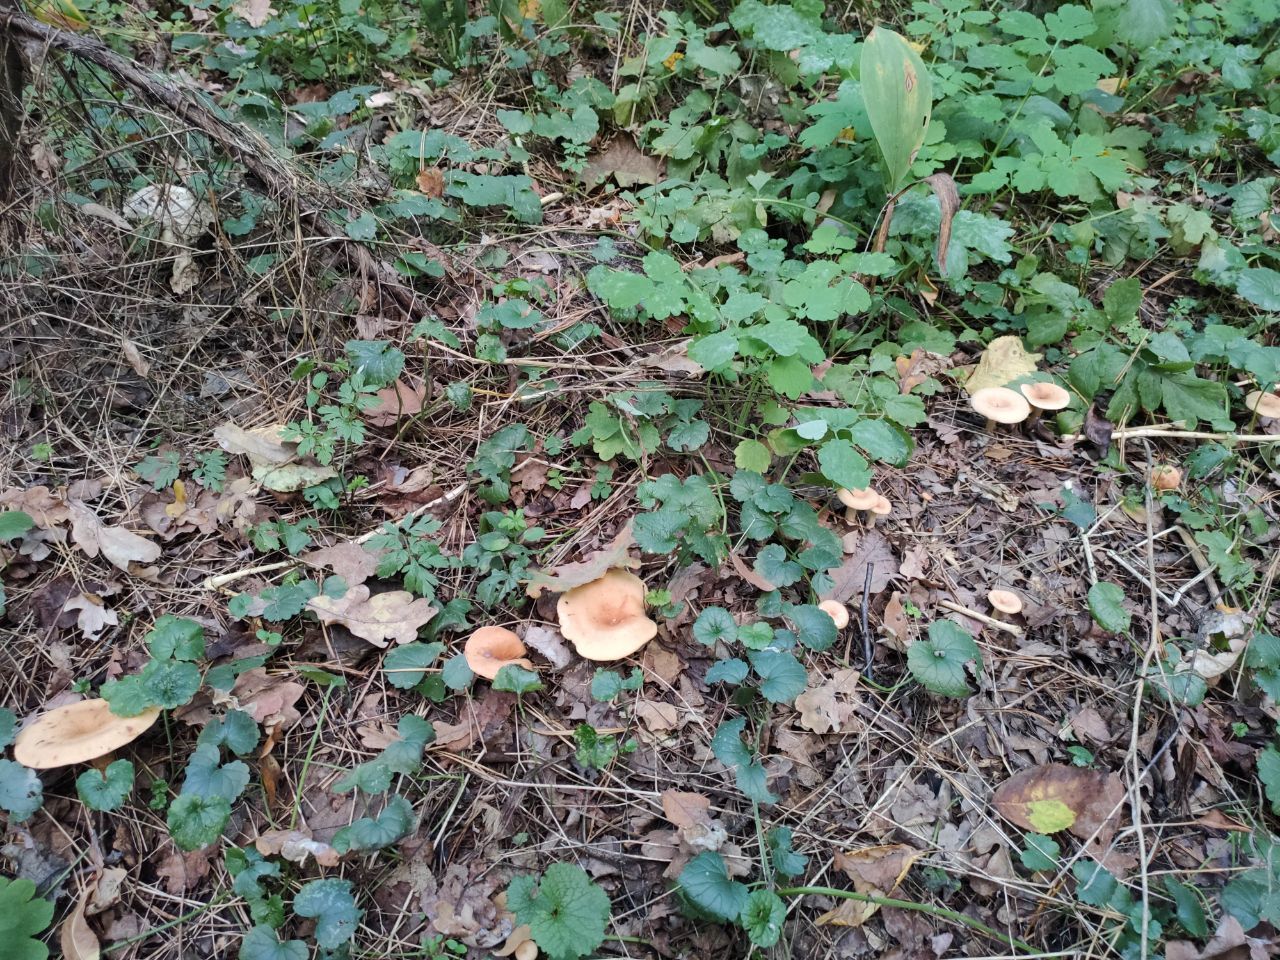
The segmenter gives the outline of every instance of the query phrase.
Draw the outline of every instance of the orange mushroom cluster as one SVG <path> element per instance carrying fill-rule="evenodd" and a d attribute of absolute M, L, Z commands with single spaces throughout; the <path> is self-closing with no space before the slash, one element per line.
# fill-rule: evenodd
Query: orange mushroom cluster
<path fill-rule="evenodd" d="M 863 489 L 837 489 L 837 498 L 846 507 L 845 518 L 849 523 L 857 523 L 865 514 L 869 526 L 874 526 L 875 518 L 889 515 L 892 511 L 892 505 L 888 499 L 873 488 L 869 487 Z"/>
<path fill-rule="evenodd" d="M 1070 393 L 1059 385 L 1048 382 L 1024 383 L 1018 391 L 1007 387 L 988 387 L 975 391 L 970 399 L 971 407 L 986 419 L 988 429 L 994 430 L 997 424 L 1017 424 L 1025 421 L 1034 422 L 1044 411 L 1057 411 L 1067 407 L 1071 399 Z"/>

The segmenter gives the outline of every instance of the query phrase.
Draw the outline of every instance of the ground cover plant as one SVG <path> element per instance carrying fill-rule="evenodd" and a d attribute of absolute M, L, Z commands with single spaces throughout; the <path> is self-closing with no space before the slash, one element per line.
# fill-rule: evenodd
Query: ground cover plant
<path fill-rule="evenodd" d="M 0 957 L 430 958 L 1079 956 L 1183 960 L 1271 956 L 1280 944 L 1280 524 L 1280 245 L 1272 222 L 1280 162 L 1280 8 L 1268 0 L 1039 2 L 624 4 L 558 0 L 58 2 L 0 4 L 0 372 Z"/>

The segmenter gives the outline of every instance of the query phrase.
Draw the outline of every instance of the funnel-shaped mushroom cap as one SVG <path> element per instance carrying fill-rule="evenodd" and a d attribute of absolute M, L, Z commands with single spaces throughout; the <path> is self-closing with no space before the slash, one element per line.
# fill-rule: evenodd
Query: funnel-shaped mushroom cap
<path fill-rule="evenodd" d="M 880 495 L 873 489 L 869 487 L 865 489 L 841 489 L 837 490 L 837 496 L 841 503 L 854 510 L 869 510 L 875 504 Z"/>
<path fill-rule="evenodd" d="M 877 516 L 888 516 L 892 511 L 892 505 L 890 501 L 882 495 L 878 495 L 876 501 L 870 509 L 873 514 Z"/>
<path fill-rule="evenodd" d="M 833 600 L 827 600 L 819 603 L 818 608 L 829 615 L 834 622 L 838 630 L 842 629 L 848 625 L 850 618 L 848 609 L 842 604 Z"/>
<path fill-rule="evenodd" d="M 104 699 L 89 699 L 57 708 L 43 715 L 19 733 L 14 744 L 14 756 L 19 763 L 33 769 L 48 769 L 90 761 L 109 753 L 131 742 L 152 726 L 161 712 L 158 708 L 152 708 L 135 717 L 121 717 L 111 713 L 109 703 Z"/>
<path fill-rule="evenodd" d="M 1066 408 L 1070 404 L 1071 398 L 1070 393 L 1062 387 L 1048 382 L 1038 382 L 1021 385 L 1021 394 L 1037 409 L 1052 411 Z"/>
<path fill-rule="evenodd" d="M 1254 391 L 1246 396 L 1245 401 L 1246 406 L 1260 417 L 1269 418 L 1280 418 L 1280 395 L 1273 392 Z"/>
<path fill-rule="evenodd" d="M 987 597 L 993 608 L 1003 613 L 1010 614 L 1018 614 L 1023 608 L 1023 602 L 1017 594 L 1011 591 L 1000 589 L 996 589 L 989 592 Z"/>
<path fill-rule="evenodd" d="M 516 665 L 532 671 L 534 666 L 524 657 L 528 650 L 515 633 L 507 629 L 494 626 L 486 626 L 478 629 L 470 635 L 464 645 L 464 656 L 473 673 L 488 680 L 493 680 L 501 668 L 508 665 Z"/>
<path fill-rule="evenodd" d="M 558 599 L 557 610 L 561 634 L 573 643 L 580 656 L 593 661 L 611 661 L 624 658 L 636 652 L 657 634 L 657 624 L 646 616 L 644 602 L 646 590 L 643 581 L 630 572 L 615 567 L 596 580 L 566 591 Z"/>
<path fill-rule="evenodd" d="M 1005 387 L 990 387 L 979 390 L 973 394 L 970 401 L 973 409 L 988 420 L 1005 424 L 1023 423 L 1031 414 L 1031 405 L 1021 393 Z"/>

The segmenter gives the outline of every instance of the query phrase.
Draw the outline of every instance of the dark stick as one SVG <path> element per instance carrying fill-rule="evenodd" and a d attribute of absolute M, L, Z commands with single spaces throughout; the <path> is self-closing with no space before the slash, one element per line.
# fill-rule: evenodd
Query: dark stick
<path fill-rule="evenodd" d="M 873 680 L 873 650 L 871 637 L 869 629 L 869 596 L 874 566 L 874 562 L 868 562 L 864 582 L 861 605 L 861 629 L 863 641 L 865 664 L 864 675 L 869 680 Z"/>

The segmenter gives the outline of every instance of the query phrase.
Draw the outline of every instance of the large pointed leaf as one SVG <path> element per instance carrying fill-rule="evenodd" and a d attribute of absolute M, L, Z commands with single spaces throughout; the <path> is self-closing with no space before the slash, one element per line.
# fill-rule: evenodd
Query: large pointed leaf
<path fill-rule="evenodd" d="M 886 186 L 889 193 L 894 193 L 902 186 L 914 157 L 923 142 L 931 111 L 932 99 L 930 78 L 920 58 L 904 38 L 895 32 L 878 26 L 874 28 L 864 43 L 861 58 L 861 85 L 868 115 L 877 142 L 884 157 L 887 171 Z"/>

